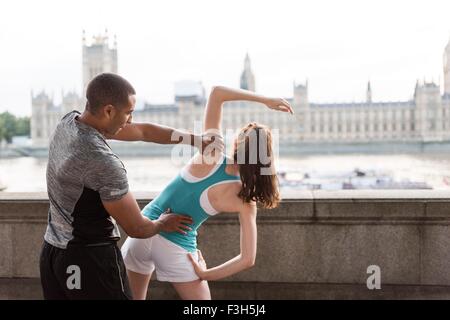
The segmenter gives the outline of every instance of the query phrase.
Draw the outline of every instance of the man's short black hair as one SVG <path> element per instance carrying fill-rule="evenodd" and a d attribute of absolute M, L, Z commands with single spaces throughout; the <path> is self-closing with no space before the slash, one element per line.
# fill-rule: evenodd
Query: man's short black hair
<path fill-rule="evenodd" d="M 129 96 L 136 94 L 135 90 L 127 80 L 117 74 L 109 73 L 102 73 L 93 78 L 89 83 L 87 87 L 86 94 L 87 103 L 85 108 L 93 114 L 94 114 L 102 107 L 110 104 L 116 107 L 121 108 L 128 106 Z"/>

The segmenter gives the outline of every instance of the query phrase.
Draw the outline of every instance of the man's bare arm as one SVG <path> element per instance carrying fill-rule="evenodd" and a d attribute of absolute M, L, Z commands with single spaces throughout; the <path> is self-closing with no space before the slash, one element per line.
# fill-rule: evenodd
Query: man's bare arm
<path fill-rule="evenodd" d="M 194 135 L 187 132 L 185 132 L 169 127 L 157 124 L 149 123 L 132 123 L 127 125 L 115 135 L 107 135 L 105 138 L 124 141 L 138 141 L 151 142 L 161 144 L 176 144 L 180 143 L 194 145 Z"/>
<path fill-rule="evenodd" d="M 221 137 L 212 137 L 208 135 L 198 135 L 161 125 L 150 123 L 132 123 L 127 125 L 115 135 L 106 135 L 106 139 L 111 139 L 125 141 L 138 141 L 151 142 L 161 144 L 183 144 L 197 147 L 202 153 L 211 143 L 210 150 L 215 148 L 222 151 L 224 147 L 224 143 Z"/>
<path fill-rule="evenodd" d="M 190 228 L 185 224 L 191 224 L 193 220 L 189 217 L 175 214 L 162 214 L 158 220 L 152 221 L 141 214 L 140 209 L 133 195 L 129 192 L 119 200 L 111 201 L 103 201 L 103 205 L 108 212 L 124 230 L 130 237 L 137 238 L 149 238 L 161 231 L 171 232 L 176 231 L 185 234 Z"/>

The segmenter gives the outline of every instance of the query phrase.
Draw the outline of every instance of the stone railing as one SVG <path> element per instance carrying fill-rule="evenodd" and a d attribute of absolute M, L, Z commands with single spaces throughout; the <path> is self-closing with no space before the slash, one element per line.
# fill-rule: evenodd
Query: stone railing
<path fill-rule="evenodd" d="M 411 298 L 424 299 L 437 298 L 450 299 L 450 191 L 397 191 L 304 191 L 283 195 L 283 200 L 278 208 L 271 210 L 260 210 L 258 214 L 258 252 L 255 267 L 223 280 L 210 283 L 213 299 L 374 299 Z M 47 219 L 48 199 L 46 194 L 30 193 L 22 194 L 0 193 L 0 298 L 38 299 L 42 297 L 39 281 L 38 261 Z M 199 246 L 209 266 L 215 266 L 239 254 L 239 223 L 236 214 L 222 214 L 208 220 L 199 231 Z M 150 285 L 152 298 L 161 299 L 177 298 L 169 284 L 153 281 Z M 380 268 L 381 289 L 368 290 L 367 279 L 372 276 L 367 267 L 374 265 Z M 141 193 L 136 196 L 141 207 L 148 203 L 156 194 Z M 120 245 L 127 235 L 123 234 Z"/>

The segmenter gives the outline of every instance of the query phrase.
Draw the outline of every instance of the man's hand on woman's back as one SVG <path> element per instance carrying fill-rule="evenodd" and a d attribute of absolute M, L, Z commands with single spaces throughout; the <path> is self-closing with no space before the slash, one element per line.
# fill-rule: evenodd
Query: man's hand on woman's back
<path fill-rule="evenodd" d="M 191 217 L 186 215 L 182 215 L 171 212 L 170 207 L 155 222 L 161 224 L 161 230 L 167 232 L 178 232 L 183 234 L 187 234 L 186 230 L 188 231 L 193 230 L 187 225 L 194 223 Z"/>
<path fill-rule="evenodd" d="M 172 232 L 176 231 L 186 235 L 186 230 L 191 229 L 186 224 L 192 224 L 192 218 L 188 216 L 174 214 L 172 213 L 163 213 L 158 220 L 153 221 L 142 215 L 139 207 L 133 195 L 129 192 L 119 200 L 111 201 L 101 201 L 107 211 L 117 222 L 130 237 L 137 238 L 149 238 L 161 231 Z"/>

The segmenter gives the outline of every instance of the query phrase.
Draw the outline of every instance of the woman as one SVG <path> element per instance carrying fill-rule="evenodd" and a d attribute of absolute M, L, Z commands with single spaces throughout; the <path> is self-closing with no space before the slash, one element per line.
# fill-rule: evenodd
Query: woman
<path fill-rule="evenodd" d="M 207 156 L 199 152 L 191 160 L 160 194 L 143 209 L 143 214 L 154 221 L 168 208 L 175 212 L 191 215 L 194 222 L 186 234 L 162 232 L 152 238 L 144 239 L 128 238 L 121 249 L 127 269 L 130 285 L 135 299 L 145 299 L 150 278 L 155 269 L 158 281 L 169 281 L 182 299 L 197 300 L 211 298 L 207 280 L 215 280 L 226 277 L 253 266 L 255 261 L 257 235 L 256 226 L 257 202 L 264 208 L 275 208 L 280 200 L 276 175 L 273 169 L 272 138 L 269 128 L 252 122 L 242 129 L 234 143 L 233 154 L 230 159 L 216 149 Z M 239 255 L 221 265 L 208 269 L 196 245 L 197 228 L 208 218 L 220 212 L 238 213 L 241 227 L 241 251 Z M 246 90 L 238 90 L 219 86 L 212 89 L 205 109 L 204 132 L 221 132 L 222 108 L 224 102 L 240 100 L 259 102 L 274 110 L 293 113 L 290 104 L 285 99 L 265 97 Z"/>

